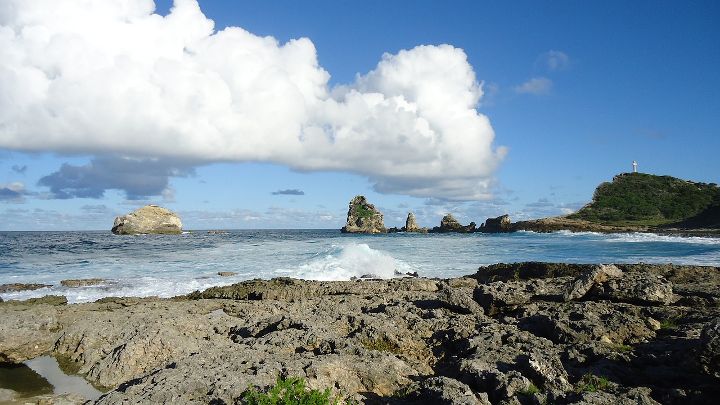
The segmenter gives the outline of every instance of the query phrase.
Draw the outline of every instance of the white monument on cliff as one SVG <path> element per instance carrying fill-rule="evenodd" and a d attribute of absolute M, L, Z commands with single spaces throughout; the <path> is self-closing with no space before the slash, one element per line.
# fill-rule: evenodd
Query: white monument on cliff
<path fill-rule="evenodd" d="M 633 173 L 637 173 L 637 167 L 638 165 L 636 161 L 633 161 L 632 163 L 633 169 Z"/>

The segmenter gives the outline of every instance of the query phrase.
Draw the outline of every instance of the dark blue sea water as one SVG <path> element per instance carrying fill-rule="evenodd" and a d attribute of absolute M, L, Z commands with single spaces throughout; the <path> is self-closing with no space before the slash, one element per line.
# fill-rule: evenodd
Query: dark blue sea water
<path fill-rule="evenodd" d="M 66 295 L 71 302 L 84 302 L 107 296 L 173 296 L 216 285 L 224 285 L 247 279 L 285 276 L 308 279 L 339 280 L 370 274 L 379 277 L 393 277 L 396 272 L 418 272 L 421 276 L 450 277 L 474 273 L 479 266 L 498 262 L 547 261 L 589 263 L 634 262 L 720 265 L 720 238 L 688 238 L 642 234 L 551 233 L 543 234 L 524 232 L 509 234 L 429 234 L 345 235 L 336 230 L 238 230 L 223 234 L 210 234 L 201 231 L 172 236 L 149 235 L 139 236 L 117 236 L 107 232 L 0 232 L 0 283 L 46 283 L 54 287 L 27 292 L 1 294 L 3 299 L 21 299 L 52 294 Z M 68 289 L 60 286 L 60 280 L 71 278 L 102 278 L 108 280 L 100 286 Z M 219 270 L 237 272 L 233 277 L 218 277 Z"/>

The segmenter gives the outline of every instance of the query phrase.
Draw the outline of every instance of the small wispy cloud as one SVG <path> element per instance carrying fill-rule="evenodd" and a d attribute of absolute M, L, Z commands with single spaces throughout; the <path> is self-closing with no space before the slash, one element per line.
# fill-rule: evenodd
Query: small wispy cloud
<path fill-rule="evenodd" d="M 550 79 L 543 77 L 535 77 L 519 85 L 514 88 L 515 92 L 520 94 L 524 94 L 541 95 L 549 93 L 552 88 L 553 83 Z"/>
<path fill-rule="evenodd" d="M 538 63 L 550 71 L 555 71 L 564 70 L 568 68 L 570 64 L 570 60 L 569 56 L 565 53 L 561 51 L 555 50 L 550 50 L 538 56 Z"/>
<path fill-rule="evenodd" d="M 0 201 L 6 202 L 21 203 L 25 202 L 25 196 L 30 194 L 25 188 L 25 184 L 18 182 L 14 182 L 9 184 L 0 184 Z"/>
<path fill-rule="evenodd" d="M 301 195 L 305 195 L 304 191 L 297 189 L 287 189 L 283 190 L 278 190 L 271 193 L 273 195 L 294 195 L 296 196 Z"/>
<path fill-rule="evenodd" d="M 20 174 L 25 174 L 27 170 L 28 166 L 26 165 L 21 166 L 19 165 L 13 165 L 11 168 L 13 172 Z"/>

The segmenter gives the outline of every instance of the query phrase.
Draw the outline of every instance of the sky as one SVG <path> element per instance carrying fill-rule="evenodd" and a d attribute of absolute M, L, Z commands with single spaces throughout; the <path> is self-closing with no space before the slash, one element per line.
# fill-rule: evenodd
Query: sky
<path fill-rule="evenodd" d="M 5 0 L 0 5 L 0 230 L 108 230 L 116 216 L 153 202 L 179 213 L 186 229 L 247 228 L 339 228 L 344 224 L 348 201 L 362 193 L 384 213 L 386 226 L 402 226 L 410 210 L 423 226 L 436 226 L 445 213 L 453 213 L 463 224 L 509 213 L 514 220 L 569 214 L 589 202 L 596 186 L 638 163 L 641 172 L 720 184 L 720 77 L 720 3 L 713 1 L 555 1 L 551 2 L 429 1 L 329 1 L 105 0 Z"/>

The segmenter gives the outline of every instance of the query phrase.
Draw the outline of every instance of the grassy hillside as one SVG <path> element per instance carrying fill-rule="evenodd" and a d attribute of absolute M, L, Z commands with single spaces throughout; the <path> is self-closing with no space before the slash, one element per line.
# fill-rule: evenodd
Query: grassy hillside
<path fill-rule="evenodd" d="M 720 188 L 714 184 L 698 183 L 667 176 L 660 176 L 638 173 L 627 173 L 616 176 L 612 182 L 601 184 L 596 190 L 591 203 L 568 217 L 574 219 L 580 219 L 592 222 L 613 225 L 638 225 L 659 226 L 668 225 L 692 227 L 717 227 L 720 220 Z"/>

